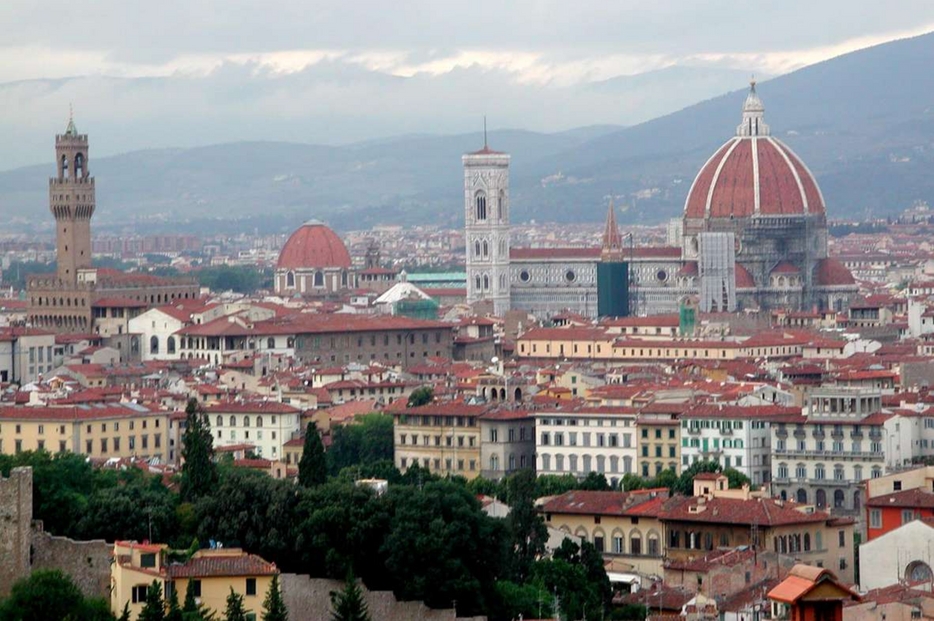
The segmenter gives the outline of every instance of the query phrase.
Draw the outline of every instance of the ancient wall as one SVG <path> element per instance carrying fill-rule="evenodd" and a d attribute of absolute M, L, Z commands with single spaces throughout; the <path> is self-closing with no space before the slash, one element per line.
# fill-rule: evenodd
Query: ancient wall
<path fill-rule="evenodd" d="M 325 619 L 330 617 L 330 592 L 343 589 L 343 582 L 323 579 L 311 579 L 307 575 L 281 574 L 280 581 L 283 598 L 291 619 Z M 371 618 L 383 621 L 486 621 L 486 617 L 456 617 L 453 609 L 439 610 L 428 609 L 422 602 L 398 602 L 392 592 L 371 592 L 361 585 Z"/>
<path fill-rule="evenodd" d="M 74 582 L 86 596 L 109 598 L 110 593 L 112 545 L 102 540 L 82 541 L 75 541 L 69 538 L 50 535 L 41 529 L 41 523 L 36 523 L 32 535 L 32 570 L 47 569 L 57 569 L 70 576 Z"/>
<path fill-rule="evenodd" d="M 12 469 L 9 478 L 0 478 L 0 597 L 5 596 L 16 581 L 28 575 L 30 571 L 30 538 L 32 515 L 32 469 L 28 467 Z"/>

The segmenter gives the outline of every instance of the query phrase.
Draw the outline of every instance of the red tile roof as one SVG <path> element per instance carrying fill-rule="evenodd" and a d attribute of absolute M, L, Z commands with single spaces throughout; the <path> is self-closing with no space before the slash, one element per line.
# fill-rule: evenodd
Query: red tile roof
<path fill-rule="evenodd" d="M 275 575 L 279 573 L 274 563 L 270 563 L 255 555 L 243 553 L 234 555 L 227 551 L 223 554 L 207 554 L 203 556 L 196 555 L 184 564 L 167 566 L 167 572 L 170 578 L 195 578 L 241 576 L 262 576 Z"/>
<path fill-rule="evenodd" d="M 667 489 L 655 489 L 625 492 L 609 491 L 571 491 L 552 498 L 542 505 L 541 510 L 546 513 L 561 514 L 615 516 L 628 516 L 633 515 L 656 516 L 660 510 L 669 493 Z"/>

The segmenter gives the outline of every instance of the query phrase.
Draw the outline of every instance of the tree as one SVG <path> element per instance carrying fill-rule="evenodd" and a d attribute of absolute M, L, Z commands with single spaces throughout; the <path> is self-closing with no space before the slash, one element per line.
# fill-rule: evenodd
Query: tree
<path fill-rule="evenodd" d="M 534 470 L 524 469 L 507 479 L 507 502 L 511 508 L 506 520 L 511 540 L 512 554 L 508 557 L 512 561 L 510 575 L 517 584 L 523 584 L 529 576 L 532 565 L 544 552 L 548 536 L 547 529 L 543 520 L 535 505 L 536 476 Z"/>
<path fill-rule="evenodd" d="M 261 617 L 261 621 L 288 621 L 288 615 L 287 610 L 283 601 L 279 585 L 279 579 L 278 575 L 274 575 L 263 603 L 263 612 Z"/>
<path fill-rule="evenodd" d="M 131 612 L 129 608 L 129 601 L 127 601 L 124 606 L 123 611 L 117 621 L 131 621 Z"/>
<path fill-rule="evenodd" d="M 678 493 L 688 496 L 693 496 L 693 481 L 696 475 L 703 473 L 722 473 L 728 477 L 728 484 L 730 488 L 738 488 L 745 484 L 751 484 L 750 480 L 743 473 L 731 468 L 724 469 L 718 462 L 712 461 L 698 461 L 685 470 L 671 489 L 672 493 Z"/>
<path fill-rule="evenodd" d="M 157 580 L 153 580 L 147 591 L 144 605 L 136 621 L 165 621 L 165 603 L 162 596 L 162 590 L 161 586 Z"/>
<path fill-rule="evenodd" d="M 332 476 L 340 473 L 344 468 L 356 465 L 365 467 L 385 461 L 392 462 L 394 454 L 393 418 L 389 414 L 371 413 L 357 418 L 353 423 L 332 428 L 332 442 L 327 452 L 328 470 Z"/>
<path fill-rule="evenodd" d="M 230 592 L 226 600 L 226 607 L 224 619 L 226 621 L 247 621 L 247 612 L 244 607 L 244 600 L 242 595 L 235 593 L 231 586 Z"/>
<path fill-rule="evenodd" d="M 177 590 L 172 587 L 170 594 L 168 604 L 168 610 L 165 617 L 165 621 L 183 621 L 182 609 L 179 604 Z"/>
<path fill-rule="evenodd" d="M 216 467 L 213 460 L 214 455 L 213 440 L 207 415 L 195 399 L 190 398 L 186 408 L 186 427 L 182 440 L 183 444 L 182 453 L 183 463 L 181 485 L 181 494 L 183 499 L 188 500 L 196 499 L 211 493 L 217 478 Z"/>
<path fill-rule="evenodd" d="M 299 462 L 298 483 L 305 487 L 314 487 L 325 482 L 327 475 L 327 471 L 323 444 L 316 425 L 313 421 L 308 423 L 306 430 L 302 457 Z"/>
<path fill-rule="evenodd" d="M 429 386 L 423 386 L 413 391 L 410 395 L 407 403 L 408 407 L 419 407 L 431 403 L 434 397 L 433 392 L 433 388 Z"/>
<path fill-rule="evenodd" d="M 44 621 L 66 619 L 70 621 L 102 621 L 113 618 L 106 605 L 102 608 L 98 599 L 85 599 L 81 592 L 69 577 L 59 570 L 36 570 L 30 576 L 19 581 L 14 584 L 7 599 L 0 603 L 0 621 Z"/>
<path fill-rule="evenodd" d="M 338 592 L 330 592 L 332 610 L 331 621 L 371 621 L 367 606 L 362 593 L 352 573 L 348 573 L 344 588 Z"/>
<path fill-rule="evenodd" d="M 212 621 L 216 615 L 203 604 L 197 604 L 194 587 L 195 587 L 195 580 L 188 580 L 184 602 L 182 609 L 182 619 L 185 621 Z"/>

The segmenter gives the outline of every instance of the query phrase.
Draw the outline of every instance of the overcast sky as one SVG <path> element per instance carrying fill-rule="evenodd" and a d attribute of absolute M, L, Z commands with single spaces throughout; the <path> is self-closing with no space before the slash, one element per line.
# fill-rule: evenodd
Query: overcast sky
<path fill-rule="evenodd" d="M 97 155 L 150 147 L 182 146 L 240 139 L 267 139 L 339 143 L 416 131 L 430 133 L 462 132 L 476 127 L 478 114 L 489 114 L 492 126 L 554 131 L 596 123 L 632 124 L 741 86 L 749 73 L 773 76 L 856 49 L 934 30 L 934 1 L 786 0 L 779 2 L 660 0 L 629 2 L 610 0 L 474 0 L 468 3 L 439 0 L 265 0 L 58 1 L 4 0 L 0 5 L 0 83 L 35 81 L 1 86 L 0 152 L 9 167 L 43 160 L 50 130 L 66 121 L 68 103 L 74 103 L 80 127 L 97 137 Z M 595 89 L 591 83 L 670 67 L 705 69 L 689 80 L 683 74 Z"/>

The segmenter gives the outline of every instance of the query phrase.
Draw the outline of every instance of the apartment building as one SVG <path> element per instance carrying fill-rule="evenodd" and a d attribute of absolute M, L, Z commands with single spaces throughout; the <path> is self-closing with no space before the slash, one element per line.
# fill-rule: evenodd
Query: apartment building
<path fill-rule="evenodd" d="M 481 417 L 490 410 L 487 406 L 456 403 L 432 403 L 423 406 L 393 411 L 394 427 L 394 451 L 396 467 L 403 472 L 415 465 L 441 475 L 454 475 L 472 479 L 481 474 Z"/>
<path fill-rule="evenodd" d="M 611 484 L 616 485 L 625 473 L 635 473 L 637 457 L 636 419 L 637 411 L 633 408 L 609 407 L 582 407 L 535 412 L 537 470 L 539 474 L 572 474 L 582 478 L 591 472 L 603 473 Z"/>
<path fill-rule="evenodd" d="M 770 421 L 777 417 L 798 415 L 800 409 L 777 406 L 751 406 L 747 407 L 725 404 L 703 404 L 690 407 L 681 415 L 681 463 L 683 468 L 699 461 L 715 461 L 723 466 L 735 469 L 747 476 L 754 485 L 761 485 L 770 482 Z"/>
<path fill-rule="evenodd" d="M 480 430 L 481 473 L 484 478 L 498 480 L 521 469 L 535 468 L 535 419 L 527 410 L 501 409 L 490 411 L 479 418 Z"/>
<path fill-rule="evenodd" d="M 166 459 L 169 445 L 169 412 L 152 410 L 134 403 L 108 403 L 58 407 L 10 406 L 0 408 L 0 454 L 14 454 L 26 451 L 70 452 L 96 459 L 106 459 L 114 457 L 132 457 Z"/>
<path fill-rule="evenodd" d="M 636 421 L 637 432 L 638 472 L 642 477 L 656 476 L 665 470 L 671 470 L 679 475 L 681 471 L 681 426 L 679 418 L 685 407 L 680 404 L 653 403 L 642 408 L 639 412 Z"/>
<path fill-rule="evenodd" d="M 909 421 L 883 410 L 881 393 L 872 390 L 836 387 L 814 389 L 801 414 L 784 417 L 771 426 L 772 458 L 772 492 L 784 499 L 793 499 L 800 503 L 813 503 L 819 508 L 831 507 L 839 511 L 860 512 L 864 499 L 861 481 L 882 477 L 888 468 L 899 467 L 910 461 L 913 449 Z"/>
<path fill-rule="evenodd" d="M 283 447 L 286 442 L 299 435 L 301 428 L 301 410 L 286 404 L 272 401 L 220 402 L 206 407 L 205 412 L 211 425 L 215 447 L 250 445 L 254 447 L 252 451 L 258 457 L 275 460 L 283 458 L 284 452 Z"/>

